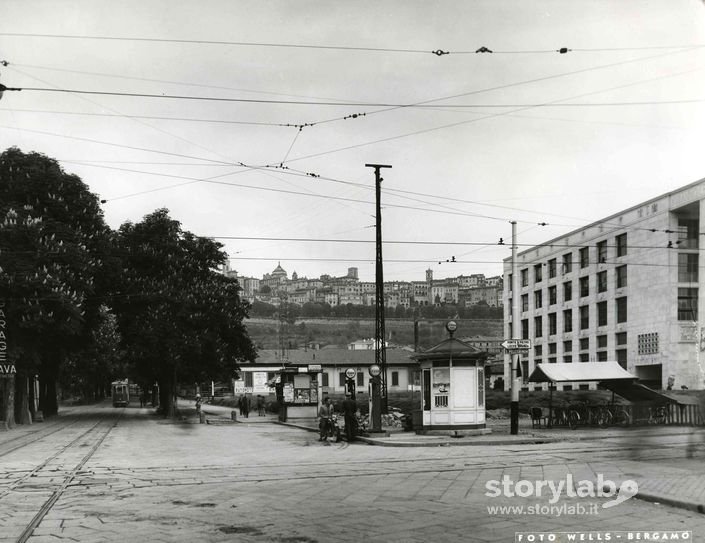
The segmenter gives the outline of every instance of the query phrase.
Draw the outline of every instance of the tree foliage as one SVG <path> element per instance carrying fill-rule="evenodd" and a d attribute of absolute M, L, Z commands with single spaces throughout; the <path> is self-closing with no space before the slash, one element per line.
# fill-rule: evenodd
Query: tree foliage
<path fill-rule="evenodd" d="M 225 262 L 226 256 L 219 243 L 182 230 L 179 222 L 170 218 L 167 210 L 160 209 L 147 216 L 139 224 L 126 223 L 119 230 L 118 248 L 123 260 L 118 289 L 113 300 L 126 350 L 133 372 L 143 384 L 159 383 L 163 410 L 168 415 L 173 414 L 173 394 L 177 381 L 196 382 L 206 379 L 228 379 L 237 370 L 239 361 L 254 360 L 256 354 L 242 320 L 248 316 L 249 305 L 240 299 L 238 281 L 226 277 L 215 270 Z"/>
<path fill-rule="evenodd" d="M 9 352 L 18 369 L 18 376 L 25 377 L 40 373 L 44 387 L 39 403 L 47 416 L 55 413 L 57 409 L 55 383 L 59 366 L 68 353 L 79 349 L 90 340 L 90 334 L 98 309 L 95 279 L 101 264 L 97 249 L 103 242 L 108 232 L 97 198 L 77 176 L 65 173 L 56 161 L 36 153 L 25 154 L 14 147 L 0 154 L 0 297 L 6 301 Z"/>

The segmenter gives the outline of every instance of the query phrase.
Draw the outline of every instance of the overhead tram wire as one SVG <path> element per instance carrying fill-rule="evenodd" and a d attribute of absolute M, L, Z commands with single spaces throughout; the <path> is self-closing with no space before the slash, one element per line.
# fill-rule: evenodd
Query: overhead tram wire
<path fill-rule="evenodd" d="M 299 49 L 399 53 L 432 54 L 438 57 L 453 54 L 460 54 L 464 55 L 481 53 L 502 54 L 543 54 L 554 53 L 565 54 L 569 52 L 605 52 L 676 49 L 687 47 L 696 48 L 705 47 L 705 44 L 649 46 L 588 48 L 560 47 L 556 49 L 514 50 L 504 50 L 490 49 L 484 46 L 476 47 L 472 49 L 456 51 L 437 49 L 433 50 L 423 49 L 379 47 L 345 46 L 264 42 L 227 41 L 223 40 L 205 40 L 144 37 L 111 36 L 99 35 L 80 35 L 36 33 L 0 32 L 0 36 L 30 38 L 39 38 L 81 40 L 124 41 L 154 43 L 167 43 L 201 45 L 212 45 L 246 47 L 286 48 Z"/>
<path fill-rule="evenodd" d="M 160 133 L 164 134 L 177 140 L 186 143 L 191 146 L 198 148 L 212 154 L 228 160 L 233 160 L 229 157 L 226 157 L 222 154 L 205 147 L 197 143 L 158 127 L 138 119 L 129 119 L 142 126 L 147 127 Z M 121 114 L 123 113 L 112 108 L 98 103 L 90 99 L 83 96 L 79 96 L 77 97 L 95 106 L 106 109 L 114 113 Z M 17 72 L 25 76 L 40 82 L 51 85 L 51 83 L 13 68 Z"/>
<path fill-rule="evenodd" d="M 263 104 L 290 105 L 349 107 L 386 107 L 398 109 L 405 108 L 478 108 L 483 109 L 520 108 L 524 109 L 544 107 L 611 107 L 688 104 L 705 102 L 705 98 L 676 100 L 648 101 L 585 103 L 577 103 L 563 104 L 551 102 L 519 103 L 453 104 L 435 104 L 430 106 L 425 103 L 403 103 L 369 102 L 338 102 L 283 100 L 274 100 L 204 96 L 159 94 L 128 92 L 84 90 L 80 89 L 29 87 L 24 86 L 5 90 L 66 93 L 70 94 L 162 99 L 227 102 Z M 304 123 L 309 126 L 324 122 Z M 291 124 L 296 127 L 301 125 Z M 449 98 L 438 98 L 442 100 Z"/>

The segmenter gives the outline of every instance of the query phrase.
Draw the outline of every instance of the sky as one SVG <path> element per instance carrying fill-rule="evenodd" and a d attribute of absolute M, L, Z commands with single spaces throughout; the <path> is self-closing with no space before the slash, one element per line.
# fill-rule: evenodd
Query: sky
<path fill-rule="evenodd" d="M 0 83 L 23 91 L 6 91 L 0 102 L 0 151 L 13 146 L 57 159 L 67 172 L 75 173 L 100 197 L 106 220 L 113 229 L 165 207 L 185 230 L 220 241 L 238 275 L 260 278 L 278 265 L 300 277 L 341 276 L 357 266 L 361 281 L 375 281 L 375 173 L 366 164 L 384 164 L 381 196 L 384 280 L 423 280 L 429 268 L 437 279 L 474 274 L 501 275 L 503 259 L 510 255 L 511 224 L 517 220 L 518 244 L 535 245 L 705 177 L 705 5 L 699 0 L 533 0 L 301 2 L 217 0 L 205 2 L 144 1 L 2 0 L 0 32 Z"/>

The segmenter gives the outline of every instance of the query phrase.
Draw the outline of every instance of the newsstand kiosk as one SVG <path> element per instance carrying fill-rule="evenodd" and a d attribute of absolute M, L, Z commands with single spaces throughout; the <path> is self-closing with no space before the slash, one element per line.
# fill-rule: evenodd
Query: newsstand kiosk
<path fill-rule="evenodd" d="M 320 365 L 309 365 L 307 366 L 288 366 L 279 371 L 279 382 L 275 385 L 277 398 L 280 407 L 279 412 L 279 420 L 283 422 L 300 419 L 317 419 L 320 405 L 319 383 Z"/>
<path fill-rule="evenodd" d="M 421 353 L 414 354 L 411 358 L 419 362 L 421 373 L 421 416 L 415 420 L 415 431 L 421 434 L 468 435 L 490 433 L 486 428 L 485 413 L 485 365 L 488 353 L 452 337 L 457 325 L 451 321 L 445 326 L 451 337 Z"/>

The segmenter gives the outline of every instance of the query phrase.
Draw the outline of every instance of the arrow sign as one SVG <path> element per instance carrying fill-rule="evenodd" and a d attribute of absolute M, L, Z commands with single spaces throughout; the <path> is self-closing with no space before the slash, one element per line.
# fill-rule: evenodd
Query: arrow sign
<path fill-rule="evenodd" d="M 500 345 L 504 348 L 509 351 L 515 352 L 516 351 L 528 351 L 531 347 L 531 341 L 527 339 L 507 339 Z"/>

